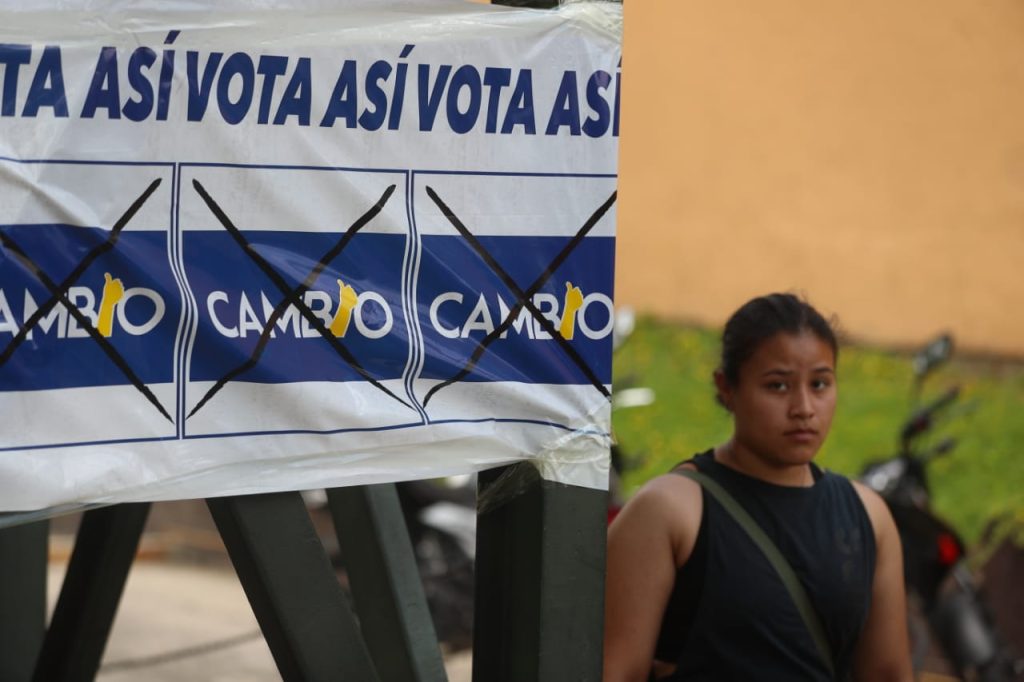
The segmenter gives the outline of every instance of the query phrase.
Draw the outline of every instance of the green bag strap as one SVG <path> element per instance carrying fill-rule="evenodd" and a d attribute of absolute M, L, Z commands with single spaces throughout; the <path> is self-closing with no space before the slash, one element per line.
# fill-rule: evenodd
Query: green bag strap
<path fill-rule="evenodd" d="M 791 566 L 771 540 L 757 523 L 737 501 L 718 483 L 706 475 L 690 469 L 673 469 L 673 473 L 695 481 L 714 497 L 729 514 L 745 531 L 762 552 L 773 567 L 784 585 L 811 635 L 820 655 L 829 671 L 831 678 L 836 678 L 831 651 L 823 626 L 807 593 Z"/>

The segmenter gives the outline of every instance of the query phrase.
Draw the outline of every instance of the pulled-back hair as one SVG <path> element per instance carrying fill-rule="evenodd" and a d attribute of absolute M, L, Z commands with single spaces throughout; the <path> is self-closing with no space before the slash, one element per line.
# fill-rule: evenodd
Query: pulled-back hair
<path fill-rule="evenodd" d="M 793 334 L 810 331 L 832 348 L 834 360 L 838 362 L 838 343 L 832 326 L 820 313 L 804 300 L 792 294 L 784 293 L 775 293 L 751 299 L 736 311 L 727 322 L 723 332 L 720 370 L 730 386 L 738 385 L 741 366 L 751 357 L 761 343 L 781 332 Z"/>

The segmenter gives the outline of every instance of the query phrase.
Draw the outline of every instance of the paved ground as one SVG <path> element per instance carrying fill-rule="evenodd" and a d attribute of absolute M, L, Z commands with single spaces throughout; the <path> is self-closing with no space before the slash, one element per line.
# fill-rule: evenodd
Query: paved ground
<path fill-rule="evenodd" d="M 149 682 L 277 682 L 281 679 L 239 583 L 230 567 L 222 565 L 169 562 L 165 560 L 139 560 L 133 565 L 97 680 L 104 682 L 124 682 L 142 680 Z M 471 672 L 471 657 L 465 653 L 448 657 L 446 663 L 450 682 L 469 682 Z M 58 559 L 51 564 L 49 575 L 50 605 L 55 602 L 66 565 Z"/>
<path fill-rule="evenodd" d="M 128 580 L 99 675 L 100 682 L 125 682 L 139 680 L 150 682 L 275 682 L 281 680 L 247 601 L 203 504 L 193 501 L 154 504 L 140 550 Z M 51 609 L 56 600 L 73 542 L 77 521 L 74 516 L 55 519 L 50 542 L 49 601 Z M 468 651 L 445 657 L 449 682 L 469 682 L 471 678 L 471 656 Z M 1019 552 L 992 568 L 1015 577 L 1024 561 L 1024 553 Z M 935 674 L 924 674 L 920 682 L 951 682 L 953 678 Z M 928 662 L 932 670 L 943 671 L 946 665 L 939 659 Z M 1010 632 L 1012 623 L 1001 623 Z M 325 541 L 333 534 L 324 533 Z"/>
<path fill-rule="evenodd" d="M 207 563 L 180 563 L 157 559 L 137 560 L 130 574 L 98 677 L 99 682 L 125 682 L 143 680 L 151 682 L 278 682 L 280 677 L 240 585 L 230 567 Z M 469 651 L 447 656 L 445 661 L 449 682 L 471 682 L 471 660 Z M 58 559 L 51 564 L 49 575 L 50 604 L 55 603 L 66 564 Z M 952 677 L 924 673 L 919 682 L 954 682 Z"/>

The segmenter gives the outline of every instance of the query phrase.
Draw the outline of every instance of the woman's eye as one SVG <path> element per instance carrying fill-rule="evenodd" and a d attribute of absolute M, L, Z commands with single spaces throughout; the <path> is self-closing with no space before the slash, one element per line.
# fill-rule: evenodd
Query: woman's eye
<path fill-rule="evenodd" d="M 823 379 L 819 379 L 812 382 L 812 388 L 817 391 L 825 390 L 831 385 L 830 381 Z"/>
<path fill-rule="evenodd" d="M 788 386 L 785 382 L 779 381 L 774 381 L 766 383 L 766 388 L 771 391 L 776 392 L 783 392 L 787 390 Z"/>

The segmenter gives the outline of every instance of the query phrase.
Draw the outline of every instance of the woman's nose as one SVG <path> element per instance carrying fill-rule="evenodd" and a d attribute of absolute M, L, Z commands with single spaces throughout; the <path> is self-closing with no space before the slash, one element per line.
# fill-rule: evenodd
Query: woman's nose
<path fill-rule="evenodd" d="M 801 419 L 806 419 L 811 417 L 814 413 L 812 398 L 809 390 L 805 389 L 799 389 L 793 393 L 793 400 L 790 407 L 790 416 Z"/>

